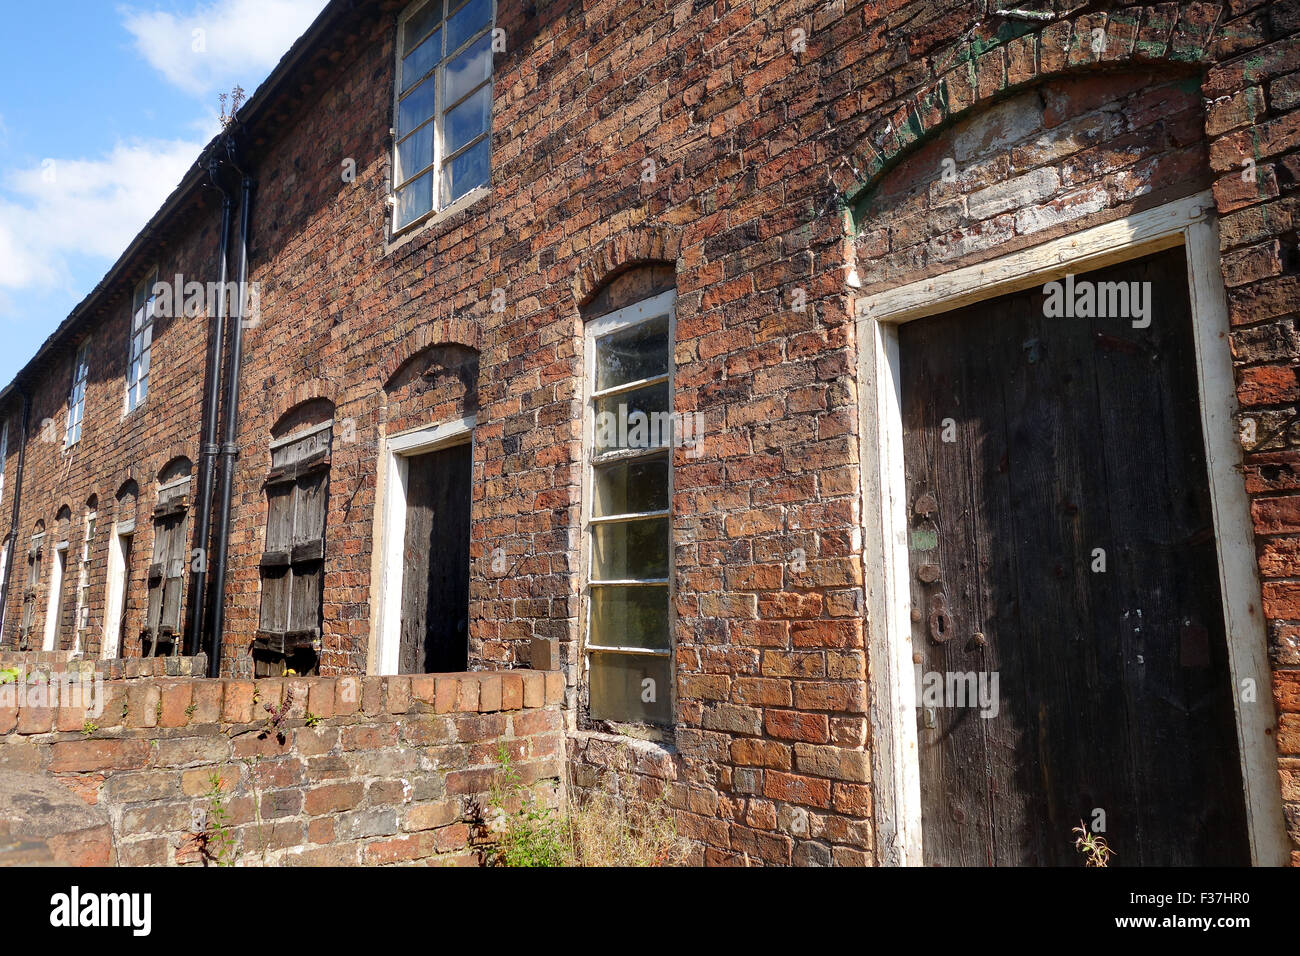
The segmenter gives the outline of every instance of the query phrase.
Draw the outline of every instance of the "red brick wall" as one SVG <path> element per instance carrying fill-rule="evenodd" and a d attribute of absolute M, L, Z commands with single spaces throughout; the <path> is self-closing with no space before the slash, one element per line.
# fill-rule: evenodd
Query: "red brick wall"
<path fill-rule="evenodd" d="M 90 336 L 89 370 L 81 441 L 65 449 L 63 442 L 77 341 L 55 348 L 33 382 L 25 383 L 32 397 L 18 532 L 4 623 L 3 643 L 13 646 L 22 617 L 28 549 L 38 519 L 52 530 L 60 507 L 71 508 L 67 570 L 63 582 L 64 607 L 70 616 L 75 603 L 87 500 L 94 496 L 98 504 L 98 523 L 90 567 L 89 622 L 82 638 L 83 652 L 98 657 L 101 644 L 110 534 L 115 521 L 132 516 L 118 514 L 116 495 L 124 483 L 132 479 L 140 489 L 133 516 L 136 520 L 132 573 L 126 589 L 126 617 L 121 642 L 122 653 L 138 655 L 147 606 L 147 571 L 153 544 L 152 518 L 158 473 L 172 459 L 182 455 L 197 463 L 209 316 L 157 318 L 147 401 L 125 415 L 125 382 L 133 288 L 156 264 L 160 281 L 171 282 L 176 272 L 216 282 L 220 213 L 209 196 L 196 200 L 197 215 L 181 215 L 161 241 L 127 271 L 127 278 L 108 289 L 85 334 Z M 20 439 L 21 401 L 15 397 L 0 412 L 9 416 L 10 427 L 0 528 L 9 529 L 15 490 Z M 38 583 L 31 648 L 41 649 L 48 599 L 53 535 L 47 534 L 42 578 Z M 62 629 L 59 648 L 72 647 L 72 626 Z"/>
<path fill-rule="evenodd" d="M 0 769 L 42 774 L 108 812 L 118 865 L 195 865 L 203 863 L 203 821 L 212 809 L 212 776 L 219 775 L 225 823 L 234 842 L 226 858 L 253 865 L 377 865 L 420 861 L 442 865 L 480 865 L 487 838 L 480 816 L 498 766 L 498 747 L 504 744 L 521 782 L 549 807 L 562 800 L 564 744 L 559 709 L 564 679 L 557 673 L 529 672 L 525 674 L 470 674 L 406 678 L 266 679 L 256 681 L 162 678 L 104 683 L 102 707 L 30 707 L 21 698 L 0 696 Z M 265 708 L 291 702 L 277 725 Z"/>
<path fill-rule="evenodd" d="M 566 670 L 572 757 L 580 787 L 630 770 L 647 795 L 665 784 L 704 863 L 859 863 L 873 860 L 862 582 L 857 413 L 850 265 L 872 283 L 893 283 L 1051 237 L 1213 183 L 1219 205 L 1240 397 L 1261 438 L 1247 453 L 1246 478 L 1256 504 L 1266 614 L 1272 627 L 1283 778 L 1293 841 L 1300 841 L 1300 700 L 1294 497 L 1300 486 L 1295 410 L 1297 3 L 1119 4 L 1045 25 L 1002 22 L 975 0 L 643 4 L 614 0 L 525 5 L 500 0 L 508 52 L 497 58 L 491 195 L 391 245 L 384 234 L 396 3 L 362 3 L 327 76 L 250 139 L 256 179 L 250 277 L 260 284 L 261 322 L 247 332 L 224 661 L 236 667 L 256 627 L 270 429 L 299 402 L 328 397 L 356 440 L 334 445 L 328 516 L 323 666 L 327 674 L 364 671 L 371 642 L 377 485 L 383 436 L 430 418 L 460 415 L 467 400 L 445 381 L 419 397 L 384 388 L 423 349 L 455 345 L 478 352 L 471 621 L 475 667 L 524 665 L 532 638 L 557 640 Z M 672 262 L 678 294 L 676 409 L 704 417 L 704 456 L 675 461 L 677 725 L 668 744 L 629 743 L 578 730 L 582 309 L 626 266 Z M 123 307 L 104 316 L 107 350 L 95 360 L 85 448 L 69 468 L 56 449 L 33 443 L 19 541 L 67 500 L 76 513 L 92 489 L 108 502 L 128 465 L 142 488 L 141 517 L 149 510 L 152 474 L 180 446 L 196 461 L 199 319 L 159 348 L 147 414 L 118 426 L 126 314 Z M 210 206 L 162 256 L 211 275 L 216 211 Z M 71 367 L 50 367 L 34 415 L 58 418 Z M 964 142 L 955 187 L 934 186 L 944 142 Z M 1002 125 L 1023 120 L 1049 137 L 994 142 Z M 1045 178 L 1006 187 L 1013 161 Z M 861 207 L 863 235 L 846 232 L 845 206 Z M 898 203 L 898 215 L 873 220 L 871 203 Z M 21 574 L 10 591 L 9 628 L 20 608 Z M 1239 177 L 1246 158 L 1257 164 L 1253 193 Z M 506 575 L 491 571 L 496 548 L 509 555 Z M 1012 189 L 1007 209 L 985 189 Z M 1095 28 L 1108 36 L 1101 53 L 1089 44 Z M 504 289 L 504 311 L 491 309 L 493 289 Z"/>

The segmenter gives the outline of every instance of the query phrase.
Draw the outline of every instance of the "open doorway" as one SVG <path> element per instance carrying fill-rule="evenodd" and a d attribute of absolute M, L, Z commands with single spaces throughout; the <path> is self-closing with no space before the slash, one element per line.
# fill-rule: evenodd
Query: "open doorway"
<path fill-rule="evenodd" d="M 423 673 L 464 671 L 468 665 L 469 613 L 469 561 L 473 418 L 391 439 L 389 443 L 388 499 L 384 564 L 384 604 L 378 665 L 381 673 Z"/>

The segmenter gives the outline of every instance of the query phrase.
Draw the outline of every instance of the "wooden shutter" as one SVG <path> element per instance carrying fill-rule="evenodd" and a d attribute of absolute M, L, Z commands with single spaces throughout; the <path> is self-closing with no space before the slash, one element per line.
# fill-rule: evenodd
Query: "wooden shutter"
<path fill-rule="evenodd" d="M 168 556 L 168 534 L 164 519 L 155 519 L 152 558 L 147 574 L 148 596 L 146 619 L 146 631 L 156 637 L 159 632 L 162 615 L 165 564 Z"/>
<path fill-rule="evenodd" d="M 322 429 L 272 450 L 272 470 L 267 479 L 268 515 L 266 546 L 261 563 L 262 601 L 260 620 L 261 642 L 266 648 L 285 653 L 294 646 L 309 643 L 319 637 L 331 429 Z"/>
<path fill-rule="evenodd" d="M 271 478 L 267 485 L 268 505 L 268 519 L 266 544 L 261 563 L 262 583 L 262 598 L 260 618 L 260 628 L 265 631 L 281 635 L 288 627 L 289 589 L 289 559 L 292 546 L 293 508 L 295 485 L 291 478 L 280 476 Z"/>
<path fill-rule="evenodd" d="M 181 614 L 183 590 L 183 578 L 186 565 L 185 512 L 180 512 L 165 519 L 167 530 L 160 631 L 165 634 L 179 634 L 181 629 Z"/>
<path fill-rule="evenodd" d="M 40 579 L 43 552 L 40 539 L 34 543 L 29 556 L 29 563 L 28 576 L 23 598 L 24 602 L 22 627 L 23 637 L 28 636 L 34 624 L 37 588 Z"/>
<path fill-rule="evenodd" d="M 289 630 L 304 635 L 319 636 L 321 592 L 323 573 L 324 533 L 325 529 L 328 473 L 321 468 L 299 476 L 297 485 L 291 573 L 293 577 Z"/>

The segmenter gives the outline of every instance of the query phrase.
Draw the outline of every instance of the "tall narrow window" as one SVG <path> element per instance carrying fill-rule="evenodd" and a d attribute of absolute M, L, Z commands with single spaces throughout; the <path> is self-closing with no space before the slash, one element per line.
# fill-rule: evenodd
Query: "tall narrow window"
<path fill-rule="evenodd" d="M 399 62 L 397 70 L 396 151 L 393 180 L 396 199 L 393 228 L 401 229 L 437 208 L 444 208 L 472 190 L 488 183 L 490 175 L 490 139 L 492 100 L 493 0 L 426 0 L 409 8 L 399 21 Z"/>
<path fill-rule="evenodd" d="M 65 448 L 80 440 L 85 407 L 86 389 L 88 377 L 88 364 L 89 340 L 78 346 L 74 361 L 73 383 L 69 394 L 65 434 Z"/>
<path fill-rule="evenodd" d="M 131 335 L 126 384 L 126 411 L 130 412 L 144 402 L 147 396 L 151 364 L 151 349 L 153 338 L 155 296 L 152 290 L 156 281 L 156 271 L 135 287 L 132 299 Z"/>
<path fill-rule="evenodd" d="M 259 630 L 254 645 L 259 676 L 277 676 L 287 667 L 304 674 L 316 668 L 320 649 L 324 547 L 332 428 L 328 422 L 272 442 L 271 469 L 265 483 L 268 505 L 265 550 L 260 563 L 262 588 Z"/>
<path fill-rule="evenodd" d="M 0 504 L 3 503 L 4 478 L 8 452 L 8 433 L 9 429 L 8 420 L 4 420 L 0 425 Z"/>
<path fill-rule="evenodd" d="M 90 567 L 98 512 L 92 507 L 87 508 L 79 562 L 79 571 L 75 617 L 75 635 L 73 645 L 74 652 L 81 652 L 85 633 L 89 625 L 90 605 Z"/>
<path fill-rule="evenodd" d="M 190 479 L 188 474 L 182 478 L 172 480 L 158 489 L 158 503 L 154 510 L 154 538 L 152 558 L 148 573 L 148 599 L 144 649 L 144 656 L 169 654 L 178 651 L 182 627 L 183 583 L 187 563 L 186 532 Z M 183 466 L 188 471 L 188 462 Z"/>
<path fill-rule="evenodd" d="M 596 720 L 666 724 L 672 721 L 670 598 L 671 540 L 670 524 L 672 435 L 671 336 L 674 293 L 668 292 L 591 321 L 586 329 L 588 431 L 586 439 L 588 567 L 586 644 L 589 716 Z"/>

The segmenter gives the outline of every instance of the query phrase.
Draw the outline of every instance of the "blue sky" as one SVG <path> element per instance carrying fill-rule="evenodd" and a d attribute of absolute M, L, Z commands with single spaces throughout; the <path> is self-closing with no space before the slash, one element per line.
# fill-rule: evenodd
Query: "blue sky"
<path fill-rule="evenodd" d="M 104 0 L 70 0 L 56 7 L 10 0 L 4 4 L 5 29 L 0 37 L 0 387 L 8 383 L 44 340 L 97 283 L 178 182 L 218 127 L 218 94 L 240 84 L 250 94 L 325 5 L 326 0 L 140 0 L 119 4 Z"/>

